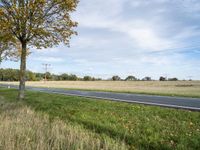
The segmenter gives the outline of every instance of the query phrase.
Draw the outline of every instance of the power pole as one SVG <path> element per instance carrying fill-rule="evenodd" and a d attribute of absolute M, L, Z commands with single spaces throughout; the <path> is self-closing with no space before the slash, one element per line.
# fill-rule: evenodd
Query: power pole
<path fill-rule="evenodd" d="M 45 71 L 45 83 L 47 81 L 47 77 L 48 67 L 52 66 L 50 65 L 52 64 L 43 64 Z"/>

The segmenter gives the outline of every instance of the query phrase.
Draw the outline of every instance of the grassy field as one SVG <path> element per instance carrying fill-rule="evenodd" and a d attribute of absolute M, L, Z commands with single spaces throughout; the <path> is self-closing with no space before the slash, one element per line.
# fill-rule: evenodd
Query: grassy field
<path fill-rule="evenodd" d="M 194 112 L 149 106 L 114 102 L 84 98 L 34 92 L 27 92 L 27 96 L 25 101 L 21 102 L 21 106 L 25 107 L 25 112 L 23 108 L 21 113 L 21 110 L 5 109 L 6 111 L 0 111 L 0 122 L 6 122 L 5 119 L 11 120 L 21 116 L 17 114 L 25 113 L 27 116 L 27 107 L 33 116 L 29 117 L 23 117 L 27 123 L 26 119 L 35 118 L 35 111 L 36 113 L 36 118 L 38 118 L 37 113 L 48 115 L 50 122 L 42 117 L 39 116 L 39 120 L 44 120 L 43 124 L 48 124 L 52 123 L 56 125 L 48 125 L 56 128 L 58 122 L 62 121 L 61 126 L 68 126 L 62 130 L 64 130 L 72 127 L 72 133 L 76 132 L 75 139 L 72 143 L 79 141 L 78 145 L 87 145 L 88 140 L 95 144 L 99 142 L 100 146 L 104 145 L 103 150 L 106 146 L 115 145 L 116 149 L 181 149 L 200 149 L 200 112 Z M 0 96 L 2 100 L 8 104 L 10 103 L 16 105 L 17 90 L 0 89 Z M 33 121 L 28 125 L 24 125 L 30 128 L 30 124 L 35 124 L 35 125 L 37 126 L 30 131 L 35 136 L 36 129 L 43 131 L 43 125 L 37 125 L 36 124 L 37 120 L 32 119 Z M 57 133 L 58 137 L 54 137 L 51 133 L 55 130 L 51 128 L 43 132 L 44 136 L 48 133 L 56 139 L 59 138 L 59 132 Z M 0 123 L 0 132 L 5 131 L 8 126 L 4 123 L 4 128 Z M 13 122 L 11 121 L 8 127 L 13 129 Z M 87 134 L 86 139 L 82 138 L 83 134 Z M 76 126 L 81 127 L 81 129 L 76 130 Z M 11 118 L 3 116 L 9 114 Z M 34 138 L 33 142 L 37 141 L 37 138 Z M 61 145 L 55 142 L 55 146 Z M 13 135 L 8 135 L 13 139 Z M 61 135 L 64 139 L 66 135 Z M 32 140 L 28 141 L 28 145 Z M 16 134 L 21 134 L 16 131 Z M 2 104 L 0 107 L 2 110 Z M 68 137 L 66 137 L 67 141 Z"/>
<path fill-rule="evenodd" d="M 177 96 L 196 97 L 200 97 L 200 81 L 168 81 L 164 82 L 154 81 L 87 81 L 49 81 L 45 83 L 42 81 L 38 82 L 28 82 L 25 84 L 29 86 L 44 87 L 57 88 L 70 89 L 91 90 L 102 91 L 123 92 L 134 93 L 147 94 L 160 95 Z M 0 83 L 13 84 L 17 85 L 19 83 L 17 82 L 0 82 Z"/>

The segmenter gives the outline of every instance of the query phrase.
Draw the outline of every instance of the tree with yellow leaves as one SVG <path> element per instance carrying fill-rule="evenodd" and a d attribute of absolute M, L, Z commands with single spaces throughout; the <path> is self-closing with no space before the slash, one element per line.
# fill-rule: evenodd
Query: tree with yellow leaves
<path fill-rule="evenodd" d="M 69 41 L 71 36 L 76 33 L 73 28 L 77 26 L 77 23 L 73 21 L 70 16 L 71 12 L 75 11 L 79 0 L 0 0 L 0 49 L 1 49 L 0 53 L 7 52 L 12 49 L 17 49 L 17 43 L 20 43 L 21 50 L 20 55 L 20 78 L 19 95 L 19 99 L 24 99 L 25 95 L 25 81 L 26 63 L 27 49 L 32 47 L 41 48 L 46 48 L 63 43 L 69 46 Z M 19 53 L 15 50 L 16 54 Z"/>

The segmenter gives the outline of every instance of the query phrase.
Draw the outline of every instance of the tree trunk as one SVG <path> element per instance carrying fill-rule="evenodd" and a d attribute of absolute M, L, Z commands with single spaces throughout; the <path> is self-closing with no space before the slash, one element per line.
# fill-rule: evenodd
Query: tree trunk
<path fill-rule="evenodd" d="M 20 77 L 19 75 L 20 81 L 19 90 L 19 94 L 18 96 L 19 100 L 23 100 L 25 97 L 25 89 L 26 73 L 26 53 L 27 43 L 25 42 L 21 42 L 22 48 L 21 55 L 20 70 Z"/>

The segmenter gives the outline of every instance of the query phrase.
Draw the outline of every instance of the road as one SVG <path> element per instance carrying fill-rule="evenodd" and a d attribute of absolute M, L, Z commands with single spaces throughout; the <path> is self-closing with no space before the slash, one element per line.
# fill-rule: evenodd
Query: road
<path fill-rule="evenodd" d="M 77 96 L 90 98 L 101 99 L 116 101 L 124 102 L 141 104 L 158 106 L 165 107 L 180 109 L 185 109 L 193 111 L 200 111 L 200 98 L 194 98 L 178 97 L 160 96 L 150 95 L 134 94 L 120 93 L 106 92 L 102 92 L 73 90 L 67 90 L 52 88 L 44 88 L 32 87 L 28 86 L 27 88 L 26 86 L 26 90 L 43 92 L 48 93 L 52 93 L 66 95 Z M 18 88 L 18 86 L 13 85 L 9 85 L 9 88 Z M 8 85 L 2 84 L 0 84 L 1 87 L 4 87 L 8 88 Z"/>

